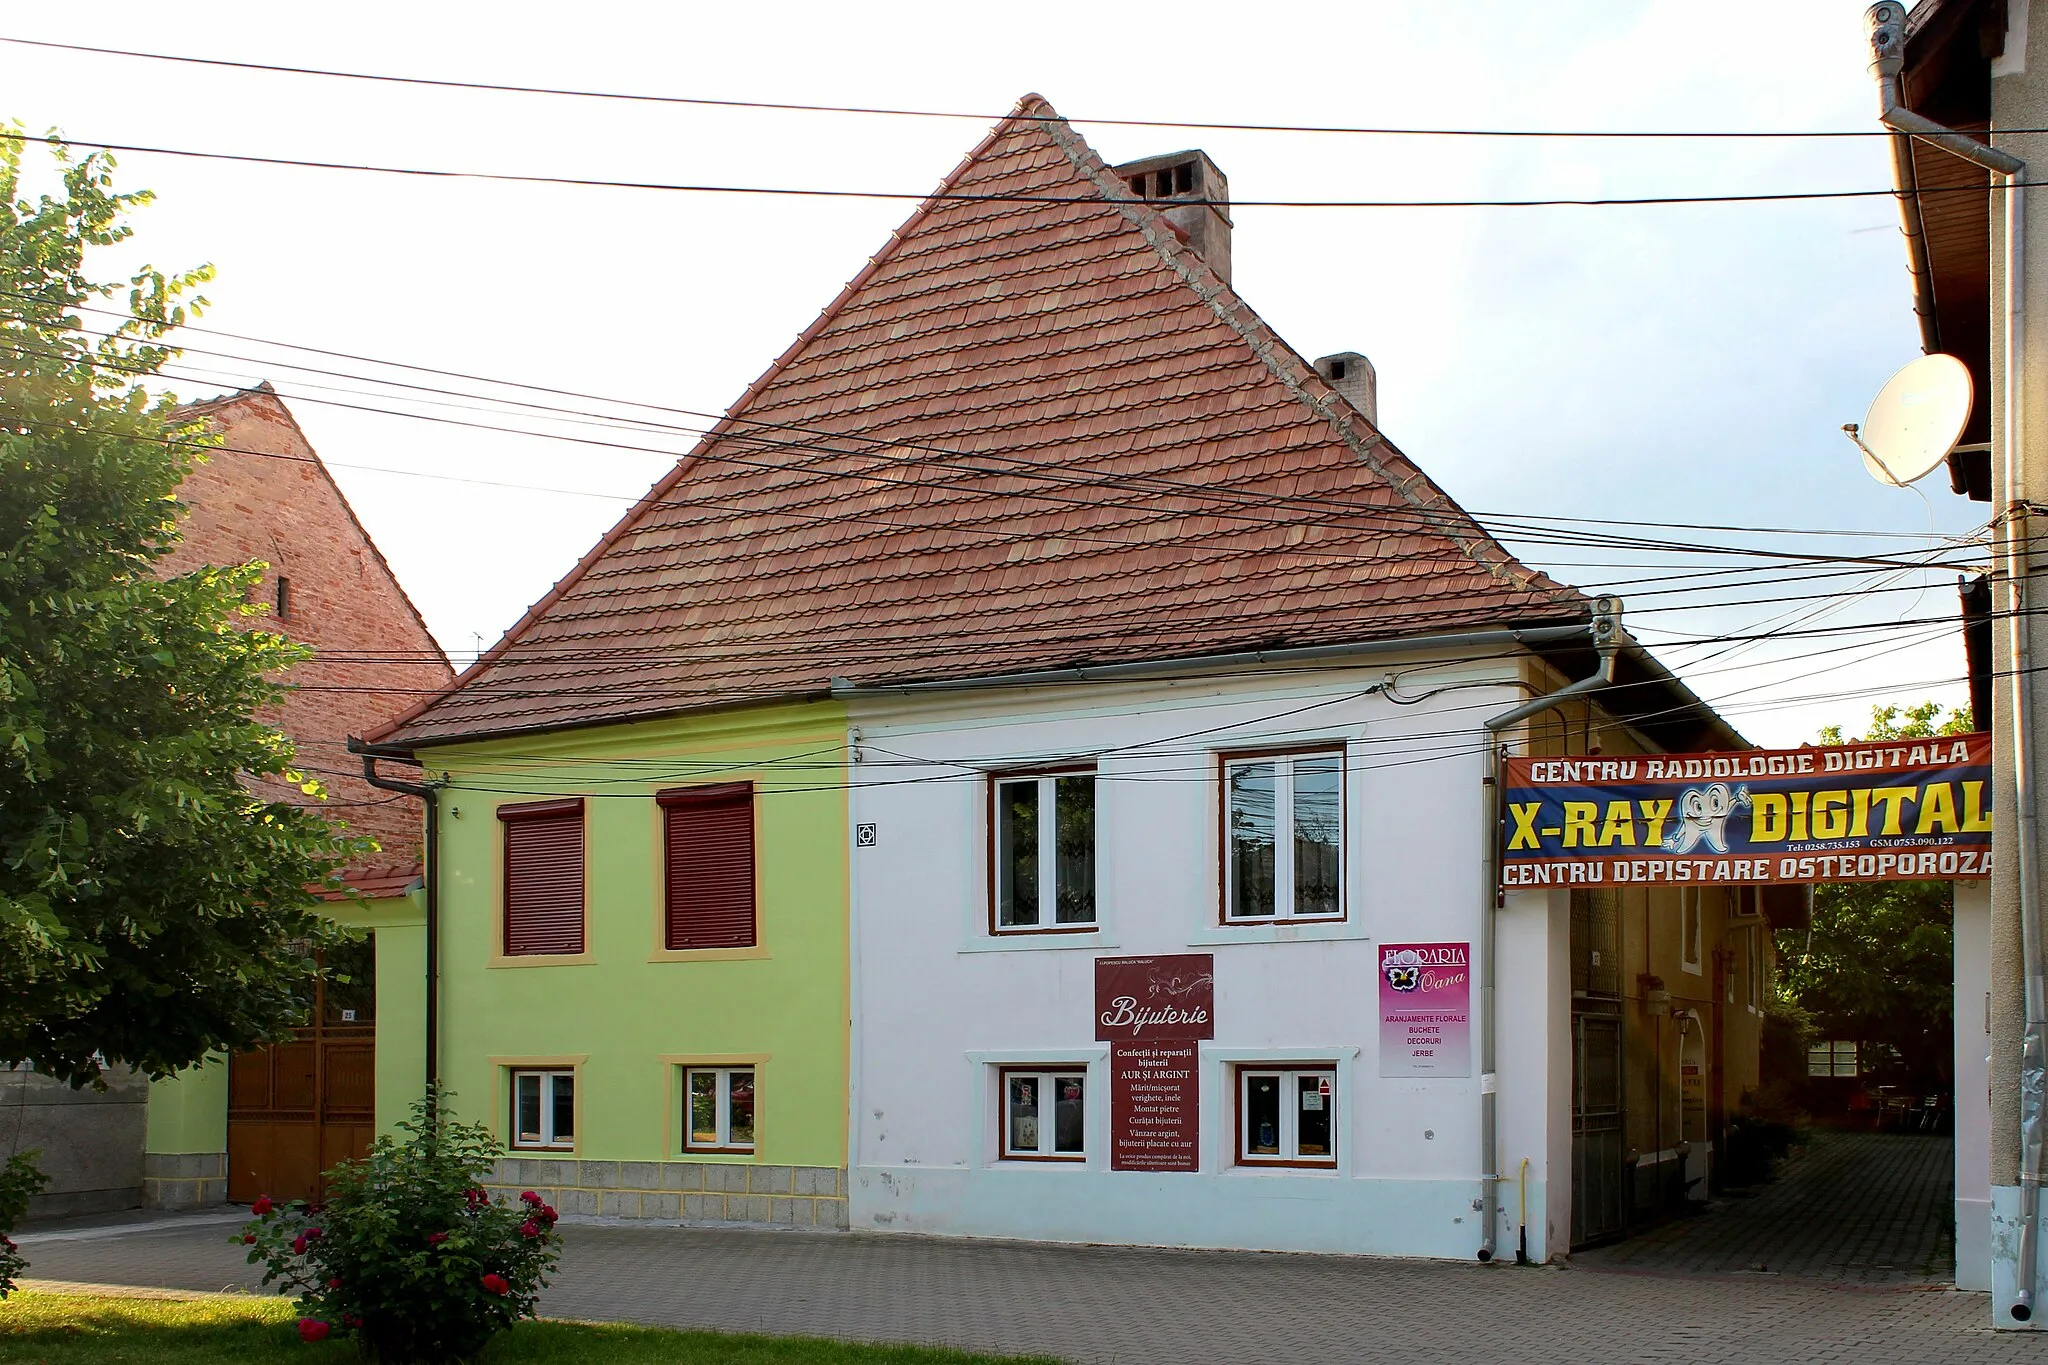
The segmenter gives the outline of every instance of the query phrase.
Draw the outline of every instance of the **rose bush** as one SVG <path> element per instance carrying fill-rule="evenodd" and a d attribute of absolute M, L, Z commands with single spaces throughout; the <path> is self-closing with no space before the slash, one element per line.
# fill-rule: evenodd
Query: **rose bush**
<path fill-rule="evenodd" d="M 28 1264 L 9 1235 L 17 1221 L 26 1213 L 30 1200 L 47 1184 L 48 1178 L 35 1166 L 36 1150 L 17 1152 L 0 1165 L 0 1300 L 15 1288 L 15 1281 Z"/>
<path fill-rule="evenodd" d="M 265 1265 L 264 1284 L 280 1283 L 297 1294 L 299 1336 L 309 1342 L 353 1334 L 367 1355 L 386 1364 L 469 1359 L 493 1336 L 534 1313 L 537 1298 L 560 1254 L 555 1211 L 530 1190 L 515 1201 L 494 1200 L 479 1184 L 498 1155 L 498 1142 L 487 1127 L 452 1122 L 438 1093 L 416 1103 L 398 1138 L 379 1137 L 367 1156 L 326 1173 L 327 1201 L 318 1206 L 258 1199 L 239 1240 L 249 1245 L 248 1260 Z"/>

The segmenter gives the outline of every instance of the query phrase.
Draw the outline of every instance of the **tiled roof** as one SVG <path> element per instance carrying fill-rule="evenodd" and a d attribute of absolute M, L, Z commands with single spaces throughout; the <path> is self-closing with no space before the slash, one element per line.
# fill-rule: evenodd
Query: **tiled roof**
<path fill-rule="evenodd" d="M 876 684 L 1369 640 L 1478 626 L 1584 618 L 1584 598 L 1517 563 L 1266 326 L 1037 96 L 1029 96 L 962 164 L 706 438 L 463 678 L 381 737 L 420 744 L 659 715 L 707 705 L 825 693 L 834 678 Z"/>
<path fill-rule="evenodd" d="M 417 860 L 360 864 L 345 869 L 341 875 L 345 890 L 321 893 L 321 898 L 327 900 L 392 898 L 405 895 L 423 881 L 423 864 Z"/>

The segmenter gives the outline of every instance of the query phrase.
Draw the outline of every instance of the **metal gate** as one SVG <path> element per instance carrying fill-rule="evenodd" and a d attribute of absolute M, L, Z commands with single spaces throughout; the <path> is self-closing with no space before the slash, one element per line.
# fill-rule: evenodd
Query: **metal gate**
<path fill-rule="evenodd" d="M 330 957 L 330 967 L 349 979 L 321 982 L 310 1022 L 294 1040 L 235 1055 L 229 1059 L 228 1200 L 249 1203 L 260 1195 L 317 1202 L 325 1196 L 321 1175 L 342 1160 L 364 1155 L 375 1132 L 375 1045 L 373 960 L 367 942 Z"/>
<path fill-rule="evenodd" d="M 1618 1015 L 1579 1013 L 1573 1016 L 1574 1050 L 1573 1107 L 1573 1210 L 1572 1241 L 1574 1248 L 1621 1236 L 1625 1230 L 1626 1140 L 1622 1091 L 1622 1023 Z"/>

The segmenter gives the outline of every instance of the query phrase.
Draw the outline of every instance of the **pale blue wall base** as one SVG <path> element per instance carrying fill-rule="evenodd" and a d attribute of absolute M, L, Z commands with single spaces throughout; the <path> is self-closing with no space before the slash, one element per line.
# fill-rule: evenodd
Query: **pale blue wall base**
<path fill-rule="evenodd" d="M 851 1174 L 852 1229 L 1060 1242 L 1394 1256 L 1473 1260 L 1481 1243 L 1480 1182 L 1355 1178 L 1303 1173 L 1170 1174 L 1001 1167 L 970 1169 L 860 1166 Z M 1515 1256 L 1514 1189 L 1503 1195 L 1509 1220 L 1496 1254 L 1507 1262 Z M 1530 1228 L 1530 1257 L 1540 1261 L 1546 1254 L 1540 1226 Z M 1531 1210 L 1545 1208 L 1543 1183 L 1531 1178 L 1528 1192 Z"/>
<path fill-rule="evenodd" d="M 1955 1285 L 1960 1290 L 1987 1292 L 1992 1288 L 1990 1244 L 1990 1204 L 1988 1200 L 1957 1198 L 1955 1202 Z"/>
<path fill-rule="evenodd" d="M 2036 1238 L 2035 1317 L 2025 1324 L 2014 1321 L 2010 1311 L 2015 1293 L 2019 1229 L 2018 1215 L 2020 1202 L 2018 1187 L 1993 1185 L 1989 1213 L 1989 1244 L 1994 1327 L 2007 1330 L 2043 1330 L 2048 1324 L 2044 1319 L 2048 1312 L 2048 1239 Z"/>

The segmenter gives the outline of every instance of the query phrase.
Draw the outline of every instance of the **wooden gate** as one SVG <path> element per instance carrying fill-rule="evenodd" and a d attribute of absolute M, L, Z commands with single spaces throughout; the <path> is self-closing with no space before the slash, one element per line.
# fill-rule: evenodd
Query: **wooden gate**
<path fill-rule="evenodd" d="M 330 968 L 348 979 L 321 982 L 310 1024 L 294 1040 L 235 1055 L 229 1061 L 228 1199 L 247 1204 L 260 1195 L 317 1202 L 324 1197 L 322 1174 L 338 1162 L 365 1154 L 375 1131 L 375 1043 L 373 957 L 367 942 L 330 957 Z"/>

